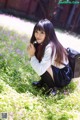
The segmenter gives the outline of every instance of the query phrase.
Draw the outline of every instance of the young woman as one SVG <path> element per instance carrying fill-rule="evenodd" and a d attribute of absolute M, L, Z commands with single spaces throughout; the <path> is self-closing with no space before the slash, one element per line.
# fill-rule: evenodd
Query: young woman
<path fill-rule="evenodd" d="M 33 85 L 41 88 L 45 84 L 47 85 L 52 94 L 54 94 L 54 89 L 55 87 L 59 87 L 60 88 L 65 86 L 69 84 L 71 80 L 72 76 L 71 68 L 69 66 L 68 56 L 66 51 L 65 49 L 58 40 L 55 33 L 53 25 L 48 19 L 45 19 L 41 20 L 37 23 L 36 24 L 34 28 L 32 36 L 30 41 L 30 45 L 28 47 L 28 52 L 30 56 L 31 60 L 30 61 L 32 67 L 35 71 L 41 78 L 41 80 L 39 81 L 33 82 Z"/>

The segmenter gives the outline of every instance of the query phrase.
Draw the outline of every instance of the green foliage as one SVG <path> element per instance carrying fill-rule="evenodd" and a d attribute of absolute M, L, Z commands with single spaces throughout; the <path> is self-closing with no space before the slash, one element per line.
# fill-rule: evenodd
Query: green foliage
<path fill-rule="evenodd" d="M 0 94 L 3 90 L 3 87 L 4 86 L 0 85 Z"/>
<path fill-rule="evenodd" d="M 7 115 L 15 120 L 21 119 L 20 120 L 64 120 L 77 120 L 78 116 L 79 118 L 80 108 L 80 93 L 79 89 L 76 89 L 78 83 L 73 81 L 66 87 L 58 91 L 57 95 L 53 97 L 54 96 L 51 96 L 47 97 L 47 96 L 42 94 L 43 92 L 44 91 L 35 88 L 31 85 L 33 81 L 38 80 L 39 80 L 39 76 L 34 72 L 29 63 L 29 58 L 27 54 L 26 47 L 28 43 L 27 37 L 19 35 L 15 32 L 13 31 L 9 31 L 6 29 L 0 28 L 0 72 L 0 112 L 6 112 L 10 115 Z"/>

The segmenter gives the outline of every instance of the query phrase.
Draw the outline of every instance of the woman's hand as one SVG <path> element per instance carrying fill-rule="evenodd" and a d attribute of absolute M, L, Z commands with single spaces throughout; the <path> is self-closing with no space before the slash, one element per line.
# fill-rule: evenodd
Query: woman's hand
<path fill-rule="evenodd" d="M 35 50 L 36 52 L 34 45 L 32 44 L 30 44 L 27 49 L 28 51 L 28 53 L 30 56 L 31 57 L 35 55 Z"/>

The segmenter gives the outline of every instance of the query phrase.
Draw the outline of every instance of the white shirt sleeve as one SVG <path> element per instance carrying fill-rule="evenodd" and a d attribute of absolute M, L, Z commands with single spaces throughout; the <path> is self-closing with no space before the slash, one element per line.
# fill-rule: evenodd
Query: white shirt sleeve
<path fill-rule="evenodd" d="M 47 45 L 45 49 L 45 52 L 43 57 L 40 63 L 37 58 L 34 56 L 31 58 L 30 62 L 32 67 L 38 75 L 40 75 L 44 74 L 51 65 L 52 64 L 51 60 L 52 61 L 51 59 L 52 49 L 50 45 Z"/>

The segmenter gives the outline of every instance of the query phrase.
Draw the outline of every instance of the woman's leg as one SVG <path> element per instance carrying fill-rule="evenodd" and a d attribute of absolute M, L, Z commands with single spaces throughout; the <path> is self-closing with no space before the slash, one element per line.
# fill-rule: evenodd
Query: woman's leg
<path fill-rule="evenodd" d="M 33 85 L 40 88 L 46 85 L 47 85 L 48 88 L 51 89 L 49 88 L 54 88 L 54 81 L 52 77 L 49 72 L 46 71 L 42 76 L 41 74 L 41 79 L 42 80 L 33 82 Z"/>
<path fill-rule="evenodd" d="M 53 83 L 54 85 L 53 78 L 53 74 L 52 67 L 49 67 L 47 71 L 42 75 L 41 74 L 41 79 L 42 80 L 33 82 L 33 85 L 40 88 L 44 86 L 45 86 L 45 83 L 49 88 L 53 88 L 54 87 Z"/>
<path fill-rule="evenodd" d="M 51 74 L 50 76 L 49 72 L 46 71 L 41 77 L 41 80 L 43 80 L 44 84 L 47 85 L 47 90 L 46 88 L 45 94 L 48 95 L 50 94 L 54 96 L 55 94 L 56 96 L 57 90 L 58 89 L 55 89 L 54 79 L 53 81 Z"/>
<path fill-rule="evenodd" d="M 33 85 L 39 88 L 45 87 L 45 91 L 43 93 L 47 95 L 52 94 L 50 95 L 54 95 L 52 96 L 56 95 L 57 91 L 55 88 L 54 80 L 53 79 L 49 72 L 46 71 L 42 76 L 41 74 L 41 80 L 36 82 L 33 82 Z"/>
<path fill-rule="evenodd" d="M 53 90 L 54 86 L 54 79 L 53 81 L 51 74 L 50 76 L 49 72 L 46 71 L 42 76 L 41 74 L 41 79 L 43 82 L 43 83 L 47 85 L 49 89 L 52 88 Z"/>
<path fill-rule="evenodd" d="M 47 71 L 51 76 L 53 80 L 54 79 L 53 75 L 52 66 L 48 68 Z"/>

